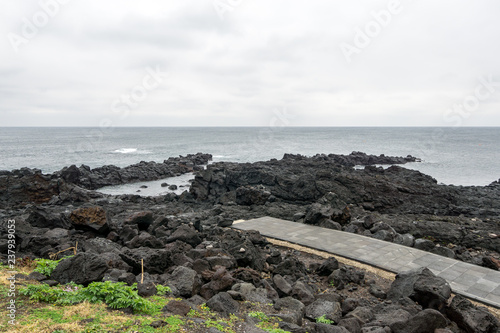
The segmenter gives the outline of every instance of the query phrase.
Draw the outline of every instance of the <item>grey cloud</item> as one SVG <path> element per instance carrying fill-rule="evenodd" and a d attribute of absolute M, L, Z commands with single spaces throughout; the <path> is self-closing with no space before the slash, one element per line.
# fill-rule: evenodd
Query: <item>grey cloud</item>
<path fill-rule="evenodd" d="M 0 65 L 0 124 L 5 125 L 75 125 L 98 126 L 101 118 L 108 117 L 118 126 L 143 125 L 267 125 L 274 108 L 286 107 L 296 114 L 294 125 L 361 125 L 421 125 L 440 126 L 448 124 L 441 119 L 444 111 L 474 91 L 480 77 L 493 74 L 499 83 L 468 122 L 473 125 L 500 125 L 500 69 L 499 57 L 500 22 L 496 17 L 500 4 L 492 0 L 481 2 L 444 0 L 437 3 L 429 0 L 414 2 L 401 1 L 404 9 L 347 63 L 339 46 L 342 42 L 353 43 L 356 28 L 363 29 L 373 18 L 371 12 L 387 9 L 388 1 L 335 2 L 320 0 L 314 2 L 246 0 L 220 19 L 210 1 L 201 3 L 193 0 L 172 3 L 147 0 L 140 3 L 90 0 L 85 2 L 73 2 L 65 7 L 16 55 L 5 39 L 1 42 Z M 169 75 L 131 110 L 129 117 L 120 117 L 110 108 L 113 102 L 143 85 L 147 67 L 168 71 Z M 0 13 L 0 32 L 19 31 L 21 19 L 40 9 L 36 2 L 28 4 L 10 2 L 8 12 Z"/>

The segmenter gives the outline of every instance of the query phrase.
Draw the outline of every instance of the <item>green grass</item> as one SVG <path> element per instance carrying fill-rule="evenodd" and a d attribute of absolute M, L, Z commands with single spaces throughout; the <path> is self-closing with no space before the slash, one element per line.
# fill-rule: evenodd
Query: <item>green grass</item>
<path fill-rule="evenodd" d="M 2 299 L 6 299 L 7 298 L 9 293 L 9 289 L 8 287 L 4 285 L 0 285 L 0 296 Z"/>
<path fill-rule="evenodd" d="M 267 332 L 274 333 L 291 333 L 289 332 L 278 328 L 278 326 L 280 319 L 276 318 L 271 318 L 264 313 L 259 311 L 257 312 L 252 312 L 248 313 L 248 316 L 258 319 L 260 321 L 257 325 L 258 327 Z"/>
<path fill-rule="evenodd" d="M 52 310 L 54 309 L 37 309 L 33 311 L 33 315 L 38 318 L 42 319 L 49 320 L 57 324 L 61 324 L 71 322 L 71 319 L 66 318 L 65 320 L 64 317 L 63 311 L 61 311 L 61 309 Z"/>
<path fill-rule="evenodd" d="M 248 315 L 251 317 L 258 319 L 260 321 L 269 321 L 269 317 L 265 314 L 262 312 L 250 312 Z"/>

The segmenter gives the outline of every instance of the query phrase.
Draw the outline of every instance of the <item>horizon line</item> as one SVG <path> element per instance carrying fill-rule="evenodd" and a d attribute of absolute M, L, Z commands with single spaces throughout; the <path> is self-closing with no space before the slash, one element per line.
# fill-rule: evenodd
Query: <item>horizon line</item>
<path fill-rule="evenodd" d="M 102 127 L 103 129 L 126 128 L 278 128 L 282 129 L 289 128 L 458 128 L 500 128 L 500 125 L 487 126 L 485 125 L 459 126 L 440 126 L 434 125 L 422 126 L 400 125 L 367 126 L 361 125 L 327 126 L 329 125 L 313 126 L 245 126 L 241 125 L 205 126 L 192 126 L 180 125 L 178 126 L 120 126 Z M 71 125 L 67 126 L 0 126 L 0 128 L 101 128 L 101 126 L 74 126 Z"/>

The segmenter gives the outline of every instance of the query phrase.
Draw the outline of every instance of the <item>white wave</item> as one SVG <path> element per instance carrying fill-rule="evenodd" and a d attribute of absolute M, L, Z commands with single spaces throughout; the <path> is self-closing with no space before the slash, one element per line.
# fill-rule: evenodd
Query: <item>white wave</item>
<path fill-rule="evenodd" d="M 136 148 L 119 148 L 121 149 L 114 150 L 113 153 L 119 153 L 126 154 L 135 153 L 139 150 Z"/>

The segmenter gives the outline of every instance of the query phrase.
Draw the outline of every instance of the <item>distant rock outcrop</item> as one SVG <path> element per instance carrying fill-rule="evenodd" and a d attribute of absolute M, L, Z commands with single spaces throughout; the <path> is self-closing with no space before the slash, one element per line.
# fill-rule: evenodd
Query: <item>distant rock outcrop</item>
<path fill-rule="evenodd" d="M 110 185 L 116 185 L 141 181 L 148 181 L 175 176 L 203 169 L 202 165 L 208 164 L 213 155 L 199 153 L 185 157 L 169 158 L 162 163 L 152 162 L 143 162 L 123 168 L 110 165 L 93 169 L 84 165 L 77 167 L 73 165 L 51 174 L 42 174 L 41 170 L 25 168 L 11 171 L 0 171 L 0 209 L 26 206 L 28 204 L 33 204 L 53 203 L 76 202 L 83 202 L 95 197 L 102 197 L 102 195 L 94 192 L 90 192 L 85 190 L 93 190 Z"/>
<path fill-rule="evenodd" d="M 198 153 L 196 154 L 190 154 L 184 157 L 170 158 L 166 160 L 162 163 L 141 161 L 140 163 L 122 168 L 113 165 L 109 165 L 92 169 L 84 164 L 78 168 L 74 165 L 63 169 L 53 174 L 53 177 L 64 179 L 67 182 L 75 184 L 90 190 L 94 190 L 106 186 L 130 183 L 141 181 L 148 181 L 171 177 L 203 169 L 200 166 L 207 164 L 213 157 L 209 154 Z"/>
<path fill-rule="evenodd" d="M 483 187 L 471 187 L 439 185 L 435 179 L 418 171 L 408 169 L 393 165 L 385 169 L 370 165 L 359 171 L 351 167 L 359 163 L 378 164 L 386 163 L 393 164 L 418 160 L 412 157 L 403 158 L 399 157 L 373 156 L 360 153 L 354 153 L 348 156 L 340 155 L 318 155 L 311 157 L 286 154 L 283 159 L 243 164 L 222 162 L 209 165 L 206 170 L 200 171 L 191 187 L 191 192 L 198 200 L 209 200 L 219 203 L 234 201 L 241 205 L 263 204 L 270 200 L 307 204 L 322 201 L 328 206 L 325 211 L 331 210 L 339 217 L 323 216 L 341 223 L 342 210 L 349 204 L 359 205 L 366 209 L 386 213 L 423 214 L 458 216 L 458 215 L 486 217 L 500 215 L 500 187 L 493 186 Z"/>

